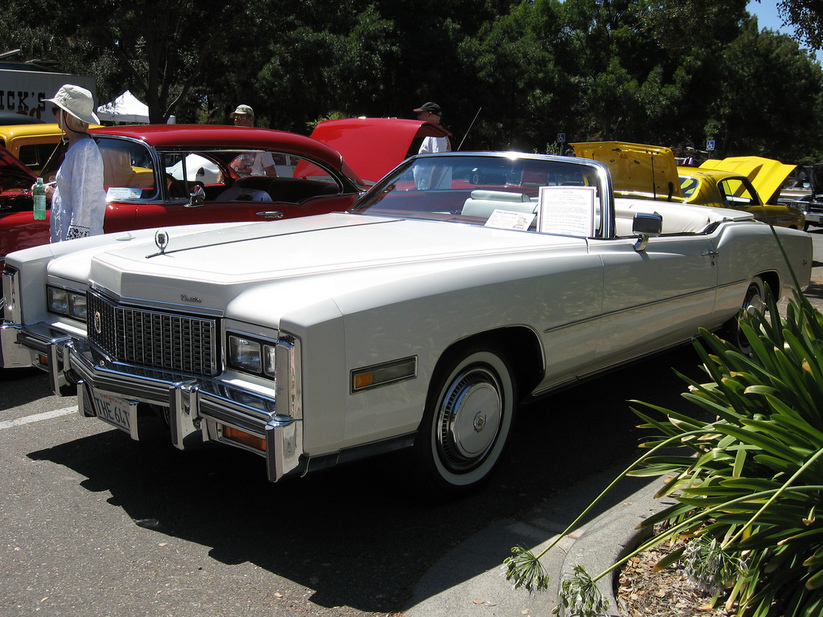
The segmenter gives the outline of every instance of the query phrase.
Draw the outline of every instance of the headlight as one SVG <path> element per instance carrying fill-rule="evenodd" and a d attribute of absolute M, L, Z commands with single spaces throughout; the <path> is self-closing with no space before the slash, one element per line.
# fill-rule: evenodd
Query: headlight
<path fill-rule="evenodd" d="M 86 302 L 86 297 L 85 293 L 49 286 L 48 285 L 47 290 L 48 311 L 85 322 L 87 317 Z"/>
<path fill-rule="evenodd" d="M 275 374 L 275 345 L 267 342 L 229 333 L 228 338 L 228 346 L 227 363 L 232 367 L 247 372 L 259 375 L 263 374 L 273 378 Z"/>

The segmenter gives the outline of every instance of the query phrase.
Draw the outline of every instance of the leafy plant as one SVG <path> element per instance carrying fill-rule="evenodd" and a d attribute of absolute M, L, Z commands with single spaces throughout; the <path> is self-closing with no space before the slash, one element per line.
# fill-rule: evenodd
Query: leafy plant
<path fill-rule="evenodd" d="M 782 319 L 771 296 L 767 313 L 743 316 L 740 328 L 753 351 L 747 355 L 712 333 L 701 329 L 701 341 L 694 343 L 710 381 L 702 384 L 681 375 L 689 390 L 682 396 L 702 409 L 707 419 L 641 402 L 633 410 L 644 422 L 643 427 L 659 433 L 644 444 L 650 451 L 625 471 L 628 475 L 670 477 L 657 496 L 673 496 L 675 504 L 644 521 L 644 527 L 666 522 L 666 529 L 589 581 L 595 582 L 641 551 L 680 535 L 690 540 L 659 564 L 663 568 L 681 559 L 693 581 L 719 596 L 725 591 L 726 608 L 746 617 L 816 617 L 823 613 L 823 521 L 816 516 L 823 502 L 823 316 L 797 291 Z M 526 588 L 546 589 L 548 578 L 529 580 L 529 559 L 538 560 L 565 534 L 537 556 L 521 548 L 516 559 L 506 559 L 507 576 Z M 594 615 L 578 603 L 573 587 L 562 585 L 561 602 L 586 615 Z M 575 576 L 586 572 L 578 565 Z"/>

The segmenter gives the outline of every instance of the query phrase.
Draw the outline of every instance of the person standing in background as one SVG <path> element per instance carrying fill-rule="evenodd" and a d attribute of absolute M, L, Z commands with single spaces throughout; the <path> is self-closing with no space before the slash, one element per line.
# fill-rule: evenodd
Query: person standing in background
<path fill-rule="evenodd" d="M 444 167 L 435 163 L 424 162 L 414 168 L 414 178 L 418 190 L 443 189 L 451 188 L 452 177 L 450 167 Z M 424 154 L 450 152 L 451 148 L 450 139 L 446 136 L 439 137 L 433 136 L 425 136 L 417 154 Z M 439 105 L 433 102 L 427 102 L 414 110 L 418 120 L 439 126 L 442 115 L 442 111 Z"/>
<path fill-rule="evenodd" d="M 59 89 L 54 98 L 45 100 L 54 104 L 53 113 L 68 145 L 64 159 L 56 175 L 56 187 L 50 184 L 46 189 L 47 197 L 51 197 L 50 241 L 55 242 L 102 234 L 106 205 L 106 195 L 104 184 L 103 160 L 99 148 L 88 132 L 89 124 L 99 124 L 99 118 L 93 113 L 94 105 L 92 93 L 82 87 L 66 83 Z"/>
<path fill-rule="evenodd" d="M 439 126 L 442 116 L 442 112 L 441 108 L 437 103 L 431 102 L 427 102 L 414 110 L 418 120 L 431 123 Z M 447 152 L 451 151 L 451 146 L 449 138 L 445 136 L 441 137 L 428 136 L 424 138 L 418 153 L 426 153 Z"/>
<path fill-rule="evenodd" d="M 276 177 L 277 174 L 273 157 L 270 152 L 252 152 L 242 154 L 232 161 L 231 165 L 240 177 L 253 176 L 263 176 Z M 255 118 L 253 109 L 250 105 L 240 104 L 231 115 L 234 121 L 235 126 L 253 127 L 255 123 Z"/>

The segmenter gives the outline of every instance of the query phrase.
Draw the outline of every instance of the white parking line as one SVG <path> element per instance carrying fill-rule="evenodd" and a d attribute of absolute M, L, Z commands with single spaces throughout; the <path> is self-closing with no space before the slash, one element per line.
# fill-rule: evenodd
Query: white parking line
<path fill-rule="evenodd" d="M 46 420 L 78 412 L 78 406 L 74 406 L 60 409 L 28 416 L 9 421 L 0 422 L 0 430 L 35 422 Z"/>

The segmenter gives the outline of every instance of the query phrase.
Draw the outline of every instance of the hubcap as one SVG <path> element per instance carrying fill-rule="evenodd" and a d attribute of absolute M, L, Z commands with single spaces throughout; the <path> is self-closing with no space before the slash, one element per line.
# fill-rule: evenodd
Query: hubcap
<path fill-rule="evenodd" d="M 444 464 L 457 471 L 467 471 L 482 461 L 494 444 L 498 435 L 503 417 L 503 404 L 498 381 L 490 371 L 480 368 L 471 368 L 458 376 L 445 394 L 438 416 L 437 437 L 437 446 Z"/>

